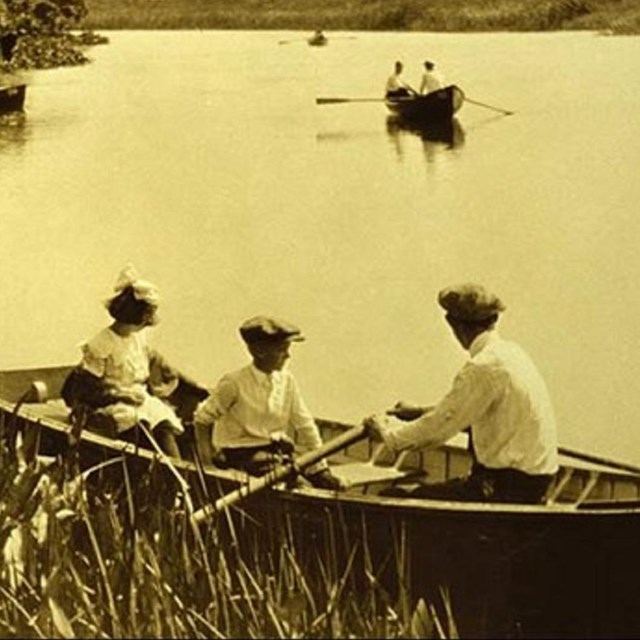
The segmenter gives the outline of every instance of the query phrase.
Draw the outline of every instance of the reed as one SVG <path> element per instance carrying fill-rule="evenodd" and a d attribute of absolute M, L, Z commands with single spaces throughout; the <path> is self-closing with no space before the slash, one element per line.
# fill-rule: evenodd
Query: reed
<path fill-rule="evenodd" d="M 0 635 L 16 637 L 121 637 L 224 638 L 247 637 L 456 637 L 451 612 L 424 602 L 413 603 L 406 575 L 410 554 L 403 531 L 398 532 L 395 547 L 383 558 L 373 555 L 364 521 L 355 529 L 338 517 L 323 516 L 318 522 L 312 547 L 289 515 L 282 515 L 278 528 L 249 520 L 238 511 L 198 529 L 191 524 L 193 508 L 181 482 L 152 465 L 142 479 L 132 479 L 124 462 L 103 463 L 81 474 L 70 460 L 44 461 L 37 456 L 27 463 L 0 438 Z M 381 577 L 391 569 L 403 587 L 395 595 L 386 590 Z"/>
<path fill-rule="evenodd" d="M 313 0 L 271 0 L 267 3 L 256 0 L 236 0 L 232 4 L 224 0 L 85 0 L 89 11 L 84 23 L 86 27 L 96 29 L 273 29 L 283 30 L 298 29 L 308 31 L 321 27 L 326 30 L 395 31 L 534 31 L 564 29 L 607 30 L 613 32 L 640 32 L 639 12 L 635 0 L 542 0 L 535 2 L 524 0 L 363 0 L 357 3 L 345 3 L 338 0 L 327 0 L 320 5 Z"/>

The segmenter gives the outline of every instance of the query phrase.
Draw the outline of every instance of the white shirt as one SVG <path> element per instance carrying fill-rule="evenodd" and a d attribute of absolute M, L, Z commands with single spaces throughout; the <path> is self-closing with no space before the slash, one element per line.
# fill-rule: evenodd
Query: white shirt
<path fill-rule="evenodd" d="M 395 450 L 437 446 L 470 425 L 478 463 L 490 468 L 513 468 L 529 474 L 554 474 L 558 468 L 556 424 L 550 399 L 544 380 L 527 354 L 515 343 L 501 339 L 495 331 L 486 331 L 476 337 L 470 347 L 470 359 L 455 377 L 451 389 L 431 412 L 398 428 L 389 427 L 383 430 L 383 437 L 388 446 Z"/>
<path fill-rule="evenodd" d="M 252 364 L 222 377 L 212 394 L 196 409 L 195 424 L 205 426 L 215 424 L 213 431 L 213 443 L 216 449 L 268 445 L 274 437 L 284 433 L 295 442 L 299 451 L 308 451 L 320 447 L 322 442 L 316 423 L 304 402 L 293 374 L 286 370 L 276 371 L 266 374 Z"/>
<path fill-rule="evenodd" d="M 443 82 L 439 74 L 435 71 L 425 71 L 423 75 L 420 90 L 420 94 L 427 94 L 440 89 L 443 87 Z"/>
<path fill-rule="evenodd" d="M 388 79 L 386 85 L 385 92 L 393 92 L 403 88 L 408 88 L 408 86 L 401 78 L 400 74 L 393 73 Z"/>

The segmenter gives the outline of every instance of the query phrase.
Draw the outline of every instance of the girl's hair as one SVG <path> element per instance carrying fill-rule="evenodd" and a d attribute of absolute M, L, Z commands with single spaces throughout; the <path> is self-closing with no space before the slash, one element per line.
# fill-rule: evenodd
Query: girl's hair
<path fill-rule="evenodd" d="M 139 325 L 143 323 L 149 316 L 156 307 L 150 304 L 145 301 L 136 299 L 134 293 L 133 286 L 128 286 L 110 301 L 107 308 L 110 315 L 117 321 L 127 324 Z"/>

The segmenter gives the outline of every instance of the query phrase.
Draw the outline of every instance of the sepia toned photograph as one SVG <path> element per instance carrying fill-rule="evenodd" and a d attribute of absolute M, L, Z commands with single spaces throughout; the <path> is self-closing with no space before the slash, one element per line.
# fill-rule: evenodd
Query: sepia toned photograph
<path fill-rule="evenodd" d="M 640 471 L 638 322 L 640 162 L 640 5 L 634 0 L 120 0 L 0 0 L 0 290 L 5 303 L 0 319 L 0 638 L 640 638 Z"/>

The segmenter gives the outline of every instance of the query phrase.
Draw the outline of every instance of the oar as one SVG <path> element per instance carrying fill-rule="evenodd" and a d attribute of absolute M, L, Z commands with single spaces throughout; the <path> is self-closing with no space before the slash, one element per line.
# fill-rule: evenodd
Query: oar
<path fill-rule="evenodd" d="M 383 97 L 381 98 L 316 98 L 316 104 L 320 105 L 333 104 L 345 103 L 360 102 L 383 102 L 387 99 Z M 402 101 L 410 101 L 415 98 L 412 96 L 405 97 L 399 97 L 393 98 L 393 102 Z"/>
<path fill-rule="evenodd" d="M 215 501 L 214 505 L 207 505 L 193 513 L 192 520 L 195 524 L 201 523 L 210 516 L 222 512 L 245 498 L 286 480 L 294 476 L 327 457 L 366 437 L 366 428 L 361 425 L 352 428 L 326 443 L 321 447 L 300 456 L 293 461 L 282 465 L 265 475 L 257 478 L 249 477 L 249 481 L 237 489 Z"/>
<path fill-rule="evenodd" d="M 484 103 L 470 99 L 465 96 L 464 100 L 472 104 L 486 108 L 496 111 L 505 115 L 512 115 L 515 113 L 512 111 L 506 110 Z"/>

